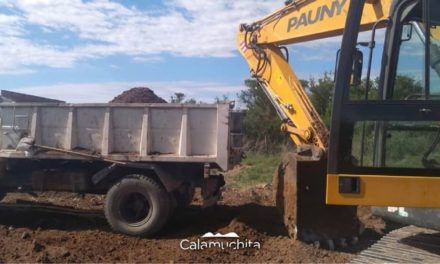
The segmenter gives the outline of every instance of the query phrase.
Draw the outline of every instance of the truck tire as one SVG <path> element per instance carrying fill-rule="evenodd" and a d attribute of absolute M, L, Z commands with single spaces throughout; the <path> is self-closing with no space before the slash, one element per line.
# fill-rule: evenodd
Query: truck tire
<path fill-rule="evenodd" d="M 170 196 L 163 187 L 154 180 L 148 177 L 141 175 L 130 175 L 115 184 L 107 193 L 105 202 L 104 211 L 107 221 L 114 231 L 125 234 L 135 236 L 141 236 L 148 237 L 153 235 L 161 229 L 167 221 L 171 213 L 171 207 Z"/>

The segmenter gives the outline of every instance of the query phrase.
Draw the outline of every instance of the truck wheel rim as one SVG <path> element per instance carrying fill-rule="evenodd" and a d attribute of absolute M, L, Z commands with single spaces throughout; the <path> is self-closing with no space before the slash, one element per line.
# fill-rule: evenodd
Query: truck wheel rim
<path fill-rule="evenodd" d="M 135 192 L 126 195 L 121 199 L 120 208 L 121 216 L 123 221 L 133 226 L 137 226 L 141 225 L 147 221 L 150 215 L 151 207 L 147 197 L 140 193 Z"/>

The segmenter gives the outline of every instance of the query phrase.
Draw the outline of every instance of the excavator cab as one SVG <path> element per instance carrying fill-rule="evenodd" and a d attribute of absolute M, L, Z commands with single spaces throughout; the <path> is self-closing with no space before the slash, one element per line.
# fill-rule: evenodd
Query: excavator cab
<path fill-rule="evenodd" d="M 350 49 L 342 49 L 335 94 L 328 160 L 327 183 L 327 203 L 341 205 L 365 205 L 409 207 L 440 208 L 440 121 L 440 43 L 439 39 L 440 25 L 440 1 L 432 0 L 396 1 L 386 29 L 380 76 L 376 85 L 352 86 L 346 79 L 350 78 L 343 69 L 350 66 Z M 343 44 L 353 47 L 358 33 L 359 17 L 347 17 L 353 21 L 346 29 Z M 365 79 L 371 80 L 373 76 L 366 76 Z"/>

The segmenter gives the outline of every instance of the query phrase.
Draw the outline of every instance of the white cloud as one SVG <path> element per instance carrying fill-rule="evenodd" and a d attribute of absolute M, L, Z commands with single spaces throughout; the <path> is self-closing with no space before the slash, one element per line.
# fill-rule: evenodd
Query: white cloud
<path fill-rule="evenodd" d="M 161 63 L 163 54 L 186 57 L 231 57 L 237 55 L 235 44 L 236 32 L 240 23 L 254 21 L 271 13 L 282 6 L 284 1 L 262 0 L 167 0 L 163 10 L 143 10 L 121 4 L 122 1 L 96 0 L 0 0 L 0 74 L 26 74 L 35 72 L 34 66 L 46 66 L 56 68 L 73 67 L 78 61 L 115 55 L 129 55 L 134 63 Z M 299 60 L 333 60 L 341 42 L 341 36 L 297 44 L 292 47 L 298 51 Z M 54 43 L 47 39 L 36 39 L 32 34 L 38 28 L 44 34 L 58 34 L 60 41 Z M 368 41 L 372 33 L 362 33 L 358 41 Z M 378 42 L 383 41 L 384 31 L 380 30 L 377 37 Z M 11 11 L 2 13 L 5 9 Z M 28 26 L 34 27 L 31 31 Z"/>
<path fill-rule="evenodd" d="M 230 85 L 219 83 L 205 82 L 183 81 L 153 82 L 149 81 L 138 81 L 134 82 L 110 82 L 92 83 L 76 84 L 70 83 L 42 86 L 20 87 L 12 91 L 51 98 L 73 103 L 104 103 L 108 102 L 124 91 L 134 87 L 148 87 L 153 90 L 156 94 L 167 100 L 177 92 L 183 93 L 189 98 L 194 98 L 199 101 L 212 102 L 216 96 L 224 94 L 234 98 L 237 93 L 246 87 L 238 85 Z"/>
<path fill-rule="evenodd" d="M 80 0 L 3 0 L 0 4 L 0 53 L 3 61 L 0 65 L 0 73 L 28 70 L 29 66 L 40 65 L 58 68 L 71 67 L 80 60 L 120 54 L 141 58 L 156 57 L 164 53 L 186 57 L 230 57 L 236 55 L 235 38 L 239 23 L 250 22 L 267 14 L 280 7 L 283 1 L 261 0 L 217 0 L 213 1 L 197 0 L 174 0 L 166 1 L 166 7 L 160 13 L 154 10 L 142 10 L 109 0 L 94 0 L 90 1 Z M 56 45 L 47 40 L 47 45 L 36 44 L 41 42 L 35 40 L 27 26 L 40 29 L 44 33 L 57 33 L 63 40 L 68 33 L 81 40 L 72 47 Z M 1 14 L 5 10 L 12 10 L 14 15 Z"/>
<path fill-rule="evenodd" d="M 136 57 L 133 57 L 132 60 L 133 62 L 138 63 L 158 63 L 163 62 L 165 61 L 163 57 L 159 56 L 140 56 Z"/>

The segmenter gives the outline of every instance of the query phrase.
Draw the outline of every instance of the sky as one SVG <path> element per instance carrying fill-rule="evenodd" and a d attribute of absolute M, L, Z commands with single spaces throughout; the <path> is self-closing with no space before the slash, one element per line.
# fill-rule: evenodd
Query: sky
<path fill-rule="evenodd" d="M 235 47 L 235 38 L 239 23 L 252 22 L 269 14 L 283 6 L 285 0 L 84 0 L 0 0 L 0 89 L 10 90 L 58 99 L 72 103 L 84 103 L 107 102 L 123 91 L 133 87 L 149 87 L 157 94 L 167 100 L 176 92 L 186 93 L 187 97 L 206 102 L 212 102 L 215 97 L 227 96 L 233 99 L 244 87 L 244 80 L 250 77 L 248 66 Z M 340 37 L 299 44 L 289 47 L 291 54 L 291 63 L 300 78 L 319 77 L 323 72 L 334 70 L 335 55 L 340 45 Z"/>

